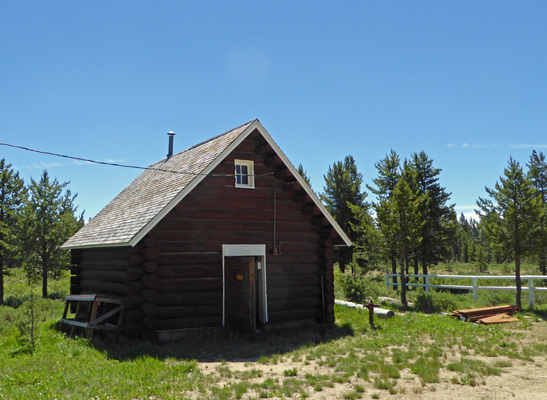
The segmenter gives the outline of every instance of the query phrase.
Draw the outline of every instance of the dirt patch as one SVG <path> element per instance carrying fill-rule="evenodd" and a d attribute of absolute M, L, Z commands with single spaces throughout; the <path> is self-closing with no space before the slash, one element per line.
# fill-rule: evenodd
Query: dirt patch
<path fill-rule="evenodd" d="M 355 374 L 348 377 L 320 360 L 307 360 L 305 354 L 298 357 L 282 355 L 277 363 L 262 363 L 254 361 L 212 362 L 200 363 L 199 367 L 202 372 L 212 376 L 218 389 L 243 383 L 247 390 L 236 395 L 233 391 L 230 396 L 245 399 L 268 398 L 302 398 L 304 393 L 307 398 L 315 399 L 374 398 L 399 400 L 416 399 L 446 399 L 450 400 L 475 399 L 493 400 L 512 399 L 547 399 L 547 365 L 545 356 L 532 356 L 525 360 L 502 357 L 482 357 L 471 355 L 465 356 L 491 366 L 498 365 L 501 371 L 500 375 L 470 375 L 449 371 L 446 367 L 441 368 L 438 383 L 423 383 L 421 379 L 407 368 L 402 370 L 399 378 L 386 380 L 386 384 L 392 383 L 391 389 L 379 387 L 377 376 L 371 373 L 367 378 L 361 378 Z M 520 334 L 519 344 L 524 347 L 547 342 L 547 324 L 543 322 L 534 322 L 530 329 L 514 331 Z M 446 349 L 450 356 L 443 361 L 443 366 L 462 357 L 451 349 Z M 270 382 L 280 388 L 276 393 L 263 388 L 265 382 Z M 295 385 L 291 390 L 283 391 L 284 387 Z"/>

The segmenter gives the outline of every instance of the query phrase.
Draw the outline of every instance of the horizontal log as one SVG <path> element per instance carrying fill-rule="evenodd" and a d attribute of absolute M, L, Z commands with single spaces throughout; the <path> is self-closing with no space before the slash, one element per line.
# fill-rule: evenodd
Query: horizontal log
<path fill-rule="evenodd" d="M 142 295 L 138 294 L 134 294 L 132 295 L 128 295 L 122 299 L 122 302 L 127 309 L 135 309 L 140 308 L 140 306 L 144 303 L 144 299 Z"/>
<path fill-rule="evenodd" d="M 296 309 L 284 311 L 272 312 L 268 312 L 268 319 L 271 323 L 275 323 L 287 321 L 291 321 L 308 319 L 321 318 L 322 316 L 322 309 L 316 308 L 306 308 L 304 309 Z"/>
<path fill-rule="evenodd" d="M 222 265 L 222 256 L 220 252 L 213 253 L 184 253 L 180 254 L 176 253 L 168 253 L 162 254 L 161 258 L 157 261 L 160 266 L 158 270 L 160 270 L 165 266 L 182 265 Z"/>
<path fill-rule="evenodd" d="M 222 278 L 222 264 L 220 261 L 219 263 L 207 265 L 171 265 L 158 268 L 157 274 L 160 279 L 172 279 L 195 278 L 205 277 L 203 278 L 213 277 Z"/>
<path fill-rule="evenodd" d="M 142 281 L 147 288 L 153 289 L 160 293 L 181 293 L 222 290 L 222 278 L 205 278 L 183 279 L 160 279 L 155 275 L 148 274 L 143 276 Z"/>
<path fill-rule="evenodd" d="M 218 220 L 255 221 L 273 221 L 273 203 L 261 209 L 216 209 L 192 208 L 174 209 L 166 218 L 166 220 L 173 218 L 220 221 Z M 293 210 L 283 210 L 276 213 L 276 220 L 282 222 L 296 222 L 309 223 L 311 220 L 309 216 L 303 214 L 296 206 Z"/>
<path fill-rule="evenodd" d="M 306 215 L 319 215 L 322 213 L 321 212 L 320 208 L 316 205 L 312 203 L 313 204 L 304 204 L 302 207 L 302 213 L 304 213 Z"/>
<path fill-rule="evenodd" d="M 268 200 L 257 198 L 251 198 L 248 194 L 246 198 L 242 195 L 236 196 L 227 196 L 225 197 L 231 201 L 220 201 L 217 195 L 204 195 L 190 194 L 189 196 L 181 201 L 181 207 L 218 209 L 223 210 L 246 210 L 255 209 L 259 210 L 268 209 L 272 209 L 273 203 L 273 196 L 268 197 Z M 285 200 L 278 198 L 276 202 L 276 209 L 282 211 L 300 211 L 302 207 L 293 202 L 291 196 L 291 200 Z M 254 192 L 251 190 L 243 190 L 235 188 L 239 193 Z M 283 193 L 281 190 L 279 193 Z"/>
<path fill-rule="evenodd" d="M 127 271 L 127 280 L 130 281 L 139 280 L 144 273 L 145 271 L 140 267 L 129 267 Z"/>
<path fill-rule="evenodd" d="M 127 262 L 129 266 L 138 266 L 142 265 L 145 261 L 145 260 L 141 254 L 131 254 L 130 256 L 129 254 L 128 260 Z"/>
<path fill-rule="evenodd" d="M 277 275 L 271 276 L 267 278 L 267 282 L 268 290 L 271 286 L 271 288 L 293 286 L 314 286 L 320 284 L 320 276 L 315 274 L 304 274 L 300 275 Z"/>
<path fill-rule="evenodd" d="M 180 329 L 189 328 L 212 327 L 217 327 L 222 325 L 222 316 L 211 316 L 210 317 L 196 318 L 185 318 L 167 319 L 163 320 L 151 317 L 144 317 L 144 325 L 149 329 L 156 330 L 161 330 Z"/>
<path fill-rule="evenodd" d="M 277 166 L 283 166 L 284 164 L 281 158 L 276 154 L 273 155 L 268 157 L 264 157 L 264 165 L 268 167 L 274 168 Z"/>
<path fill-rule="evenodd" d="M 303 189 L 303 187 L 301 183 L 296 180 L 292 180 L 294 181 L 285 182 L 282 187 L 283 187 L 283 190 L 288 191 L 299 191 Z"/>
<path fill-rule="evenodd" d="M 142 242 L 141 242 L 136 245 L 128 248 L 128 253 L 129 255 L 134 254 L 140 254 L 143 248 L 143 246 Z"/>
<path fill-rule="evenodd" d="M 273 312 L 288 311 L 296 309 L 300 309 L 315 308 L 322 310 L 321 299 L 318 295 L 313 297 L 309 297 L 298 299 L 294 299 L 272 300 L 268 301 L 268 312 Z"/>
<path fill-rule="evenodd" d="M 171 218 L 163 221 L 159 224 L 160 230 L 171 231 L 209 231 L 213 232 L 224 231 L 229 232 L 238 231 L 271 232 L 273 228 L 273 211 L 266 221 L 249 221 L 227 220 L 203 220 L 187 219 Z M 280 231 L 313 233 L 318 231 L 318 227 L 313 226 L 310 222 L 289 222 L 276 220 L 276 229 Z"/>
<path fill-rule="evenodd" d="M 281 264 L 319 264 L 321 259 L 317 252 L 309 253 L 285 252 L 281 246 L 281 253 L 276 256 L 272 259 L 270 257 L 270 263 Z"/>
<path fill-rule="evenodd" d="M 94 260 L 96 259 L 90 260 L 84 259 L 80 264 L 81 269 L 84 270 L 88 269 L 91 270 L 99 270 L 120 271 L 124 271 L 127 269 L 128 265 L 126 260 Z"/>
<path fill-rule="evenodd" d="M 267 276 L 282 275 L 312 274 L 316 274 L 317 275 L 321 273 L 321 268 L 316 264 L 267 264 Z"/>
<path fill-rule="evenodd" d="M 155 240 L 152 236 L 148 235 L 141 241 L 145 247 L 154 247 L 155 245 Z"/>
<path fill-rule="evenodd" d="M 142 321 L 145 315 L 143 311 L 139 309 L 135 309 L 131 310 L 127 310 L 125 314 L 125 319 L 126 323 L 135 322 L 141 322 L 142 324 Z"/>
<path fill-rule="evenodd" d="M 127 282 L 127 271 L 117 271 L 101 270 L 87 269 L 83 269 L 80 274 L 81 279 L 87 279 L 105 282 L 108 282 L 124 284 Z"/>
<path fill-rule="evenodd" d="M 297 299 L 316 296 L 321 296 L 321 289 L 319 285 L 313 286 L 275 287 L 268 288 L 267 291 L 268 300 L 274 301 L 276 300 L 291 299 Z"/>
<path fill-rule="evenodd" d="M 275 152 L 274 151 L 272 147 L 266 142 L 264 142 L 262 143 L 257 145 L 255 149 L 255 153 L 259 155 L 270 155 Z"/>
<path fill-rule="evenodd" d="M 274 175 L 277 179 L 285 180 L 289 180 L 294 179 L 294 177 L 288 168 L 282 168 L 284 169 L 277 170 Z"/>
<path fill-rule="evenodd" d="M 189 306 L 171 306 L 165 307 L 157 306 L 154 304 L 146 303 L 142 305 L 142 310 L 147 317 L 155 317 L 159 319 L 187 318 L 206 317 L 214 316 L 218 317 L 222 317 L 222 304 L 217 305 Z"/>
<path fill-rule="evenodd" d="M 159 248 L 155 247 L 145 247 L 141 253 L 144 258 L 148 261 L 156 261 L 161 257 L 161 253 Z"/>
<path fill-rule="evenodd" d="M 70 279 L 70 284 L 73 285 L 78 285 L 81 281 L 81 277 L 79 276 L 71 276 Z"/>
<path fill-rule="evenodd" d="M 154 273 L 157 271 L 158 267 L 158 265 L 156 261 L 147 261 L 142 264 L 143 271 L 150 273 Z"/>
<path fill-rule="evenodd" d="M 185 305 L 189 306 L 198 305 L 222 305 L 222 290 L 188 293 L 159 293 L 154 290 L 148 289 L 143 292 L 143 296 L 146 301 L 153 303 L 159 306 L 174 306 Z"/>
<path fill-rule="evenodd" d="M 141 282 L 137 281 L 131 281 L 127 283 L 127 294 L 132 295 L 142 294 L 142 292 L 145 288 L 143 284 Z"/>
<path fill-rule="evenodd" d="M 192 242 L 199 241 L 205 242 L 216 241 L 225 244 L 250 244 L 263 243 L 270 244 L 272 241 L 272 232 L 253 232 L 249 231 L 239 232 L 213 232 L 207 231 L 185 232 L 171 232 L 158 230 L 155 235 L 158 240 L 175 240 Z M 314 242 L 319 240 L 318 233 L 288 232 L 280 232 L 276 232 L 278 242 Z"/>
<path fill-rule="evenodd" d="M 127 293 L 127 286 L 123 284 L 108 282 L 99 281 L 86 279 L 81 281 L 80 285 L 82 289 L 93 293 L 102 294 L 109 294 L 121 296 L 125 296 Z"/>
<path fill-rule="evenodd" d="M 83 260 L 117 260 L 126 261 L 128 254 L 129 246 L 125 247 L 107 247 L 99 248 L 81 249 L 81 256 Z"/>

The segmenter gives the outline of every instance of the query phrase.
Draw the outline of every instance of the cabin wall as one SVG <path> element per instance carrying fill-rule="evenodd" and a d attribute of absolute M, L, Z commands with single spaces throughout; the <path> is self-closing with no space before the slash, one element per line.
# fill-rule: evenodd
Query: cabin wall
<path fill-rule="evenodd" d="M 124 329 L 127 336 L 138 337 L 144 330 L 143 319 L 144 315 L 141 309 L 143 302 L 142 293 L 144 289 L 141 279 L 143 272 L 142 265 L 146 260 L 140 253 L 146 248 L 142 245 L 133 248 L 129 247 L 114 247 L 79 249 L 71 249 L 71 274 L 71 294 L 83 294 L 90 293 L 119 296 L 126 308 Z"/>
<path fill-rule="evenodd" d="M 164 218 L 144 239 L 157 258 L 147 265 L 141 280 L 144 286 L 142 311 L 145 315 L 144 323 L 148 331 L 222 326 L 222 244 L 265 244 L 267 251 L 266 259 L 267 275 L 268 315 L 270 324 L 282 326 L 296 322 L 334 322 L 333 249 L 334 230 L 262 137 L 256 133 L 250 136 Z M 254 160 L 255 189 L 235 188 L 234 159 Z M 279 250 L 274 256 L 274 246 Z"/>

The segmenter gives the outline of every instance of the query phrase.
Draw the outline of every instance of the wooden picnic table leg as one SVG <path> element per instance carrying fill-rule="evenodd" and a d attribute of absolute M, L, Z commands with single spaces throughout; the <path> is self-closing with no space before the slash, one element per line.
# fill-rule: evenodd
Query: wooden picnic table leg
<path fill-rule="evenodd" d="M 88 324 L 89 325 L 91 325 L 96 318 L 99 303 L 97 300 L 93 301 L 93 303 L 90 318 Z M 92 328 L 89 326 L 88 325 L 87 332 L 87 338 L 91 338 L 91 337 L 93 333 L 93 328 Z"/>

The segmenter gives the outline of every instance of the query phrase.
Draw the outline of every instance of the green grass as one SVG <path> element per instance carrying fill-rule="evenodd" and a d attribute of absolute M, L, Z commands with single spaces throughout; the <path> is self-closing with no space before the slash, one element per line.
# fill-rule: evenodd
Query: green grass
<path fill-rule="evenodd" d="M 243 337 L 220 338 L 162 346 L 141 342 L 118 341 L 114 343 L 97 340 L 70 339 L 55 328 L 63 310 L 63 302 L 55 296 L 45 299 L 35 298 L 34 309 L 36 318 L 35 351 L 28 351 L 28 345 L 23 339 L 28 332 L 29 308 L 31 291 L 19 272 L 7 278 L 6 293 L 10 300 L 0 310 L 0 399 L 65 398 L 129 399 L 142 398 L 175 399 L 191 397 L 228 399 L 235 398 L 304 398 L 337 385 L 348 384 L 342 395 L 346 398 L 375 398 L 379 390 L 382 397 L 403 392 L 400 383 L 404 372 L 419 378 L 423 385 L 435 385 L 442 369 L 452 372 L 451 383 L 459 385 L 480 385 L 486 376 L 503 374 L 505 369 L 547 354 L 547 343 L 541 342 L 524 345 L 520 342 L 533 323 L 526 319 L 514 325 L 520 332 L 515 334 L 509 327 L 469 324 L 444 315 L 422 313 L 412 309 L 387 320 L 375 320 L 375 330 L 368 323 L 368 312 L 335 305 L 336 327 L 325 332 L 292 332 L 286 335 L 268 337 L 268 341 L 250 342 Z M 60 293 L 67 293 L 66 276 L 59 281 L 49 281 Z M 443 301 L 461 304 L 460 294 L 453 299 L 443 292 Z M 475 355 L 488 357 L 485 362 L 474 359 Z M 216 362 L 214 367 L 205 368 L 210 362 Z M 271 368 L 276 368 L 281 372 L 274 374 Z M 377 277 L 372 282 L 381 283 Z"/>

